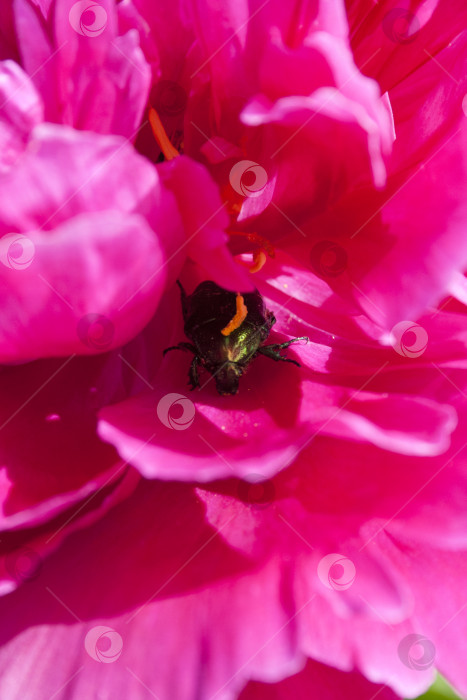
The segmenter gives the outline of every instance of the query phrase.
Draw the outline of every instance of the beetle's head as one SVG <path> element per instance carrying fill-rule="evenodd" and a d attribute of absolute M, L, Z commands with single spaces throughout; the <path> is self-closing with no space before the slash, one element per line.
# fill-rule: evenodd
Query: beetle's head
<path fill-rule="evenodd" d="M 222 395 L 233 395 L 237 394 L 239 386 L 239 379 L 243 372 L 241 366 L 235 362 L 227 362 L 220 366 L 220 367 L 215 374 L 216 386 L 218 393 Z"/>

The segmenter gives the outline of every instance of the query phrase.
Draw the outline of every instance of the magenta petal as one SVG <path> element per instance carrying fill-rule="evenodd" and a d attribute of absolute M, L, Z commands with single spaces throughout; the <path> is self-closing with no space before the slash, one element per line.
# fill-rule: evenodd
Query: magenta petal
<path fill-rule="evenodd" d="M 362 137 L 362 153 L 359 160 L 354 161 L 354 180 L 360 178 L 367 166 L 363 152 L 368 151 L 374 181 L 377 186 L 383 186 L 385 182 L 385 165 L 383 157 L 390 153 L 394 137 L 391 113 L 382 99 L 377 84 L 360 73 L 353 62 L 352 56 L 344 41 L 323 32 L 318 32 L 311 36 L 303 47 L 291 51 L 272 43 L 262 65 L 262 79 L 266 82 L 264 89 L 267 96 L 278 101 L 278 113 L 273 119 L 284 125 L 294 126 L 291 120 L 294 111 L 300 111 L 301 122 L 295 126 L 308 134 L 308 138 L 320 140 L 320 115 L 341 122 L 342 137 L 345 137 L 345 129 L 350 129 L 345 150 L 341 147 L 332 154 L 333 158 L 345 160 L 355 138 Z M 247 108 L 242 117 L 246 123 L 254 123 Z M 290 138 L 302 137 L 291 130 Z M 289 75 L 293 76 L 294 84 L 290 84 Z M 287 143 L 287 134 L 283 133 L 283 139 Z M 334 142 L 327 139 L 328 146 Z M 300 100 L 300 96 L 309 98 Z"/>
<path fill-rule="evenodd" d="M 345 409 L 332 420 L 329 430 L 336 435 L 351 438 L 355 435 L 382 448 L 399 452 L 403 454 L 433 456 L 445 452 L 450 443 L 450 435 L 457 424 L 456 410 L 447 405 L 443 405 L 427 399 L 396 396 L 382 398 L 360 392 L 359 397 L 348 402 Z"/>
<path fill-rule="evenodd" d="M 145 477 L 152 478 L 206 481 L 215 478 L 237 475 L 246 476 L 259 470 L 264 477 L 270 476 L 290 463 L 297 451 L 295 444 L 306 440 L 307 426 L 301 423 L 296 426 L 275 423 L 274 417 L 261 407 L 257 400 L 252 399 L 250 408 L 245 415 L 245 406 L 235 406 L 235 399 L 211 395 L 207 403 L 190 393 L 178 382 L 171 386 L 166 383 L 164 389 L 160 387 L 153 393 L 142 395 L 101 410 L 98 432 L 102 439 L 114 445 L 122 457 L 138 468 Z M 181 416 L 171 417 L 181 408 L 183 412 Z"/>
<path fill-rule="evenodd" d="M 255 682 L 250 683 L 240 695 L 238 700 L 291 700 L 309 700 L 315 697 L 321 700 L 335 700 L 339 698 L 347 700 L 373 700 L 377 697 L 381 700 L 397 700 L 398 696 L 388 687 L 372 683 L 358 672 L 345 672 L 314 661 L 308 661 L 303 671 L 275 685 Z"/>
<path fill-rule="evenodd" d="M 350 24 L 352 45 L 358 65 L 365 65 L 366 70 L 380 82 L 383 92 L 390 90 L 403 82 L 423 64 L 429 64 L 440 51 L 449 45 L 459 34 L 459 27 L 464 27 L 467 19 L 465 3 L 461 0 L 446 2 L 438 0 L 416 0 L 402 3 L 398 0 L 388 0 L 383 4 L 376 4 L 360 0 L 346 0 Z"/>
<path fill-rule="evenodd" d="M 0 454 L 0 529 L 5 530 L 41 524 L 54 517 L 80 499 L 87 497 L 109 478 L 121 464 L 115 451 L 98 439 L 95 430 L 95 411 L 111 399 L 122 395 L 124 365 L 118 355 L 103 354 L 95 357 L 49 360 L 2 368 L 0 379 L 2 399 L 0 410 L 1 449 Z"/>
<path fill-rule="evenodd" d="M 392 234 L 394 243 L 391 250 L 364 277 L 359 283 L 361 304 L 368 314 L 390 328 L 397 322 L 407 319 L 417 319 L 428 305 L 436 305 L 445 295 L 457 273 L 467 266 L 467 245 L 464 233 L 467 219 L 467 205 L 464 189 L 466 162 L 467 125 L 464 120 L 459 129 L 446 144 L 440 147 L 428 162 L 419 166 L 405 182 L 393 186 L 394 194 L 382 211 L 382 225 Z M 361 235 L 356 228 L 356 236 Z"/>
<path fill-rule="evenodd" d="M 132 470 L 120 464 L 107 472 L 104 472 L 80 490 L 50 500 L 41 504 L 38 508 L 25 512 L 26 517 L 31 519 L 29 523 L 25 520 L 20 526 L 2 530 L 2 546 L 0 550 L 0 596 L 7 595 L 22 585 L 27 585 L 41 575 L 46 557 L 60 546 L 65 538 L 79 529 L 88 527 L 103 517 L 108 510 L 129 496 L 134 489 L 140 477 Z M 49 506 L 47 523 L 43 516 Z M 28 527 L 31 521 L 35 524 L 35 528 Z M 7 520 L 13 524 L 14 517 Z"/>
<path fill-rule="evenodd" d="M 275 563 L 254 571 L 244 559 L 227 548 L 204 521 L 202 508 L 189 487 L 147 483 L 123 503 L 111 510 L 103 521 L 73 535 L 43 563 L 41 574 L 1 601 L 0 696 L 13 687 L 17 697 L 49 697 L 66 683 L 68 693 L 91 698 L 97 688 L 113 688 L 119 696 L 131 698 L 141 695 L 141 681 L 158 697 L 192 700 L 195 685 L 200 698 L 208 698 L 227 687 L 237 693 L 251 676 L 273 682 L 300 670 L 303 662 L 296 646 L 295 625 L 289 626 L 291 611 L 281 598 L 281 580 Z M 109 662 L 97 663 L 110 647 L 91 639 L 92 631 L 103 625 L 115 630 L 115 658 Z M 20 666 L 24 667 L 23 652 L 34 663 L 35 673 L 19 673 Z M 224 619 L 223 625 L 211 625 L 212 616 Z M 172 523 L 169 536 L 160 537 L 168 522 Z M 141 650 L 150 647 L 150 663 Z M 240 618 L 249 622 L 238 626 Z M 204 654 L 209 653 L 209 665 Z"/>

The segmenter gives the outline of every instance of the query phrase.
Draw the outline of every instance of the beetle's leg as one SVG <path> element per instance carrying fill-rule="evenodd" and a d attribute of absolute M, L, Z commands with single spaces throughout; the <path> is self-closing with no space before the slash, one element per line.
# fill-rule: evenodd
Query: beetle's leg
<path fill-rule="evenodd" d="M 256 352 L 270 358 L 276 361 L 282 361 L 292 363 L 299 367 L 301 366 L 297 361 L 283 357 L 281 354 L 274 349 L 274 346 L 265 346 L 258 349 Z"/>
<path fill-rule="evenodd" d="M 278 344 L 272 344 L 264 346 L 257 351 L 259 352 L 264 349 L 268 348 L 272 350 L 278 350 L 283 349 L 288 347 L 292 344 L 298 341 L 303 340 L 309 341 L 310 339 L 308 337 L 304 336 L 305 337 L 298 337 L 284 343 Z"/>
<path fill-rule="evenodd" d="M 199 380 L 198 367 L 201 361 L 198 355 L 194 355 L 188 374 L 189 376 L 189 382 L 191 385 L 191 391 L 200 386 Z"/>
<path fill-rule="evenodd" d="M 177 279 L 177 283 L 180 289 L 181 295 L 181 302 L 183 318 L 184 318 L 185 320 L 188 309 L 188 296 L 180 281 L 178 280 Z"/>
<path fill-rule="evenodd" d="M 277 361 L 283 361 L 295 364 L 299 367 L 301 366 L 297 361 L 283 357 L 280 353 L 279 350 L 289 347 L 292 344 L 300 340 L 304 340 L 309 341 L 309 337 L 298 337 L 286 342 L 278 344 L 274 344 L 263 346 L 257 349 L 257 353 L 260 353 Z"/>
<path fill-rule="evenodd" d="M 197 354 L 197 350 L 193 344 L 186 342 L 180 342 L 179 344 L 175 346 L 171 346 L 167 348 L 163 351 L 163 355 L 164 357 L 167 352 L 174 350 L 180 350 L 189 351 L 195 354 L 196 355 Z"/>

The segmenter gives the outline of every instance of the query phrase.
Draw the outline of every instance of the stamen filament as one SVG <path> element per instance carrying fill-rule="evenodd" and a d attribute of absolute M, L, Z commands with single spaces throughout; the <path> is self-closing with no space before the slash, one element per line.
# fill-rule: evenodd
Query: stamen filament
<path fill-rule="evenodd" d="M 249 232 L 235 231 L 228 231 L 229 235 L 243 236 L 251 243 L 259 245 L 271 258 L 275 258 L 275 251 L 274 247 L 269 240 L 261 236 L 256 233 Z"/>
<path fill-rule="evenodd" d="M 157 112 L 152 106 L 149 111 L 149 120 L 153 134 L 166 160 L 171 160 L 180 155 L 180 154 L 170 141 L 164 128 Z"/>

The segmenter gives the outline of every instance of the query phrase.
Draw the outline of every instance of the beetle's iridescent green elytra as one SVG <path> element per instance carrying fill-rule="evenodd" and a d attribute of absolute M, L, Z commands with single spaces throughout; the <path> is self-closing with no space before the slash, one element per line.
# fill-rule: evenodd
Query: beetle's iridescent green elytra
<path fill-rule="evenodd" d="M 233 330 L 226 335 L 221 332 L 229 327 L 238 312 L 237 294 L 221 287 L 212 281 L 204 281 L 188 296 L 180 283 L 181 299 L 185 333 L 192 343 L 182 342 L 165 350 L 163 354 L 176 349 L 192 352 L 193 358 L 189 371 L 189 379 L 192 389 L 200 386 L 199 377 L 199 367 L 203 368 L 212 374 L 215 379 L 217 390 L 221 395 L 235 395 L 238 391 L 240 378 L 254 358 L 261 354 L 278 361 L 284 361 L 300 366 L 298 362 L 286 358 L 279 354 L 280 350 L 299 340 L 310 340 L 306 337 L 296 338 L 284 343 L 268 345 L 261 345 L 269 336 L 270 331 L 276 320 L 272 312 L 266 309 L 263 298 L 258 290 L 241 294 L 247 314 L 238 327 L 233 326 Z"/>

